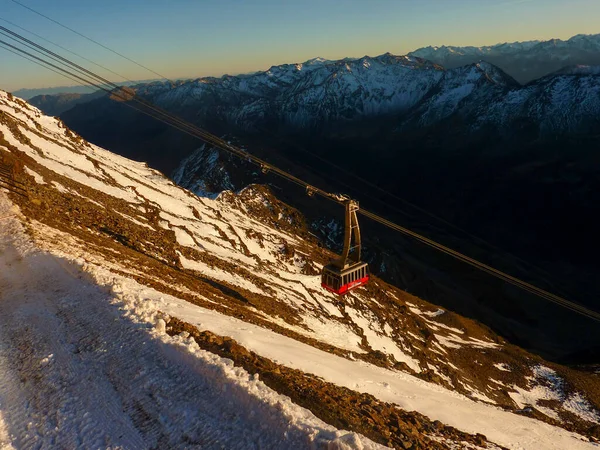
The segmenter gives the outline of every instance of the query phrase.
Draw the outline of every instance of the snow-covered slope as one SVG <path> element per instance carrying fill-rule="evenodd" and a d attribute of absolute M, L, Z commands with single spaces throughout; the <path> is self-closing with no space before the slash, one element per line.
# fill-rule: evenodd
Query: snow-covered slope
<path fill-rule="evenodd" d="M 192 330 L 232 337 L 248 350 L 281 366 L 260 375 L 277 390 L 289 368 L 318 376 L 313 385 L 338 386 L 344 401 L 336 405 L 313 403 L 305 405 L 323 420 L 358 411 L 366 416 L 360 421 L 347 420 L 336 427 L 359 431 L 377 442 L 401 448 L 485 447 L 484 433 L 491 442 L 510 448 L 593 448 L 592 440 L 599 424 L 599 377 L 551 364 L 515 348 L 479 324 L 432 305 L 375 279 L 367 288 L 341 299 L 320 289 L 318 271 L 331 255 L 315 244 L 299 213 L 276 199 L 267 188 L 252 185 L 238 193 L 225 192 L 215 198 L 200 198 L 180 188 L 154 170 L 86 143 L 62 124 L 21 101 L 0 92 L 0 157 L 27 191 L 27 197 L 2 194 L 2 252 L 0 283 L 0 378 L 0 414 L 10 437 L 0 437 L 18 447 L 24 442 L 65 442 L 76 437 L 95 446 L 99 439 L 125 445 L 125 439 L 146 444 L 165 442 L 181 447 L 184 438 L 196 446 L 212 435 L 227 443 L 239 438 L 224 421 L 229 420 L 240 430 L 253 427 L 253 421 L 268 423 L 273 432 L 253 430 L 237 446 L 273 447 L 274 440 L 302 447 L 312 442 L 359 448 L 376 447 L 367 438 L 334 430 L 228 362 L 199 350 L 200 335 L 165 336 L 175 319 L 188 323 Z M 92 407 L 101 396 L 114 416 L 115 427 L 99 432 L 109 420 Z M 409 422 L 382 420 L 382 414 L 396 413 L 396 406 L 416 412 Z M 229 343 L 214 347 L 235 359 Z M 94 389 L 72 381 L 92 377 Z M 203 393 L 217 386 L 223 393 L 216 397 Z M 55 421 L 71 425 L 51 431 Z M 355 400 L 366 393 L 373 396 L 361 403 Z M 31 431 L 22 431 L 22 424 L 33 423 Z M 300 403 L 310 389 L 293 400 Z"/>
<path fill-rule="evenodd" d="M 442 120 L 456 112 L 462 104 L 484 104 L 488 98 L 499 98 L 509 89 L 519 89 L 518 84 L 501 70 L 490 64 L 483 62 L 446 71 L 441 81 L 421 103 L 411 111 L 407 123 L 411 123 L 411 119 L 417 122 L 410 125 L 414 127 L 422 127 L 430 125 Z"/>
<path fill-rule="evenodd" d="M 0 281 L 2 288 L 0 299 L 0 415 L 0 449 L 9 444 L 17 449 L 34 448 L 186 448 L 191 444 L 204 448 L 347 448 L 382 448 L 362 437 L 351 433 L 341 433 L 264 385 L 260 380 L 222 358 L 202 350 L 186 338 L 166 336 L 159 323 L 155 330 L 149 329 L 135 308 L 82 274 L 78 266 L 69 261 L 41 251 L 34 247 L 19 221 L 19 213 L 4 196 L 0 193 L 0 213 L 3 217 L 0 239 Z"/>

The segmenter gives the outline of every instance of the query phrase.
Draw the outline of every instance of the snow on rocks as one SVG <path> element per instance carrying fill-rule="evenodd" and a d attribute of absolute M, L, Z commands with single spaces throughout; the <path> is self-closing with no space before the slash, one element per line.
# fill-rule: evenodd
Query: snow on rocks
<path fill-rule="evenodd" d="M 498 370 L 506 372 L 510 372 L 510 368 L 507 364 L 503 363 L 496 363 L 498 364 L 494 364 L 494 368 L 495 366 Z"/>
<path fill-rule="evenodd" d="M 600 424 L 600 413 L 593 408 L 589 401 L 582 396 L 580 392 L 576 392 L 568 397 L 566 401 L 565 400 L 563 404 L 565 409 L 570 412 L 574 414 L 582 419 L 593 423 Z"/>
<path fill-rule="evenodd" d="M 120 278 L 101 268 L 90 265 L 86 267 L 100 285 L 108 284 L 127 310 L 136 316 L 143 316 L 150 321 L 159 310 L 170 316 L 182 318 L 203 330 L 208 330 L 218 335 L 230 336 L 246 348 L 283 365 L 317 375 L 327 381 L 361 392 L 369 393 L 384 401 L 394 403 L 407 410 L 415 410 L 466 432 L 485 434 L 491 441 L 511 449 L 584 449 L 595 447 L 576 434 L 525 417 L 521 417 L 492 406 L 476 402 L 459 394 L 400 372 L 388 370 L 359 361 L 353 361 L 330 354 L 258 326 L 247 323 L 189 303 L 140 285 L 131 279 Z M 190 342 L 184 338 L 177 336 L 182 342 Z"/>
<path fill-rule="evenodd" d="M 516 386 L 512 386 L 516 392 L 508 393 L 521 409 L 531 405 L 544 414 L 558 421 L 562 420 L 559 414 L 555 410 L 545 406 L 545 402 L 560 402 L 565 410 L 588 422 L 600 424 L 600 413 L 594 409 L 587 399 L 586 399 L 578 392 L 569 394 L 565 393 L 564 381 L 554 370 L 541 365 L 533 367 L 533 376 L 527 378 L 529 385 L 527 389 Z"/>

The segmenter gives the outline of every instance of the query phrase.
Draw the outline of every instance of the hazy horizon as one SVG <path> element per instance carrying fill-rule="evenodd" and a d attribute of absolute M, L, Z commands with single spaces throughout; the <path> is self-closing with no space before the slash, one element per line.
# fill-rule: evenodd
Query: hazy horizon
<path fill-rule="evenodd" d="M 357 0 L 333 1 L 308 0 L 303 3 L 279 2 L 275 0 L 259 0 L 251 4 L 236 0 L 195 2 L 190 0 L 176 0 L 167 5 L 157 0 L 122 2 L 111 0 L 102 4 L 82 4 L 77 0 L 65 0 L 51 7 L 44 0 L 23 0 L 25 4 L 172 79 L 186 79 L 210 76 L 235 75 L 265 70 L 274 65 L 303 62 L 316 57 L 334 60 L 349 57 L 375 56 L 388 52 L 401 56 L 424 46 L 486 46 L 509 42 L 558 39 L 566 40 L 577 34 L 596 34 L 600 31 L 595 18 L 600 16 L 600 3 L 592 0 L 575 0 L 568 3 L 556 0 L 491 0 L 485 4 L 472 0 L 426 0 L 416 3 L 409 0 L 375 0 L 366 4 Z M 131 80 L 149 80 L 156 76 L 16 4 L 8 1 L 1 17 L 109 68 Z M 0 48 L 3 64 L 0 88 L 10 91 L 73 86 L 72 82 Z M 89 63 L 59 49 L 61 54 L 116 82 L 122 80 Z M 10 25 L 0 23 L 54 50 L 52 45 Z"/>
<path fill-rule="evenodd" d="M 91 92 L 97 89 L 75 84 L 64 84 L 53 86 L 38 86 L 23 88 L 19 88 L 12 91 L 13 92 L 36 90 L 45 90 L 68 89 L 76 88 L 89 89 L 85 92 Z M 245 75 L 268 70 L 273 64 L 269 66 L 250 71 L 237 73 L 224 73 L 212 75 L 181 76 L 172 79 L 170 81 L 187 80 L 213 76 L 215 77 Z M 484 44 L 480 45 L 474 44 L 469 44 L 466 46 L 479 47 L 484 47 L 505 44 L 510 44 L 518 42 L 528 42 L 526 41 L 505 41 L 492 44 Z M 300 61 L 287 61 L 277 65 L 304 63 L 310 60 L 324 57 L 317 55 L 306 60 Z M 131 80 L 137 83 L 146 83 L 156 81 L 165 81 L 157 78 L 156 79 L 148 78 L 149 79 Z M 383 55 L 378 53 L 377 55 L 345 56 L 339 59 L 347 58 L 358 59 L 362 57 L 375 57 Z M 444 46 L 453 47 L 458 47 L 451 44 L 441 44 L 437 45 L 430 45 L 433 47 L 440 47 Z M 532 39 L 528 41 L 538 41 L 542 42 L 554 39 L 561 39 L 559 38 L 552 38 L 548 39 Z M 396 56 L 402 56 L 408 53 L 418 50 L 418 47 L 403 54 L 396 54 Z M 113 81 L 118 84 L 122 82 L 115 80 L 110 80 L 109 76 L 109 81 Z M 574 35 L 562 40 L 567 40 L 577 35 Z M 595 34 L 586 34 L 590 36 Z M 328 60 L 330 58 L 323 58 Z"/>

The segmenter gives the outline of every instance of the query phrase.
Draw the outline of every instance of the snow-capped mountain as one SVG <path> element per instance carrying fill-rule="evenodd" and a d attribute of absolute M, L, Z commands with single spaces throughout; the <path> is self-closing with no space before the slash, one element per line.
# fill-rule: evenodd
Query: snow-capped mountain
<path fill-rule="evenodd" d="M 480 63 L 474 66 L 469 66 L 448 71 L 448 76 L 443 79 L 434 93 L 411 111 L 404 123 L 414 128 L 431 125 L 454 114 L 461 117 L 470 129 L 475 131 L 484 127 L 490 127 L 505 135 L 510 135 L 516 128 L 515 123 L 527 121 L 537 128 L 540 136 L 563 135 L 582 133 L 593 133 L 597 126 L 597 118 L 600 113 L 600 73 L 592 67 L 578 67 L 564 70 L 525 86 L 517 86 L 499 75 L 496 79 L 488 79 L 486 75 L 478 77 L 478 73 L 503 73 L 488 63 Z"/>
<path fill-rule="evenodd" d="M 577 35 L 565 41 L 558 39 L 554 39 L 546 41 L 535 41 L 508 43 L 479 47 L 461 47 L 447 46 L 435 47 L 429 46 L 413 51 L 408 55 L 429 60 L 448 68 L 453 68 L 474 63 L 483 60 L 496 65 L 504 70 L 520 82 L 525 84 L 559 70 L 567 65 L 600 65 L 600 34 L 596 35 Z"/>
<path fill-rule="evenodd" d="M 488 104 L 488 99 L 501 97 L 508 91 L 512 89 L 519 89 L 518 83 L 500 69 L 488 63 L 482 62 L 446 71 L 439 83 L 410 113 L 406 123 L 410 123 L 411 119 L 415 121 L 414 127 L 425 127 L 436 123 L 454 114 L 461 105 Z"/>
<path fill-rule="evenodd" d="M 439 60 L 449 61 L 448 67 L 454 65 L 454 61 L 460 57 L 471 58 L 477 58 L 481 59 L 488 55 L 493 54 L 513 55 L 520 52 L 527 51 L 538 45 L 541 41 L 527 41 L 525 42 L 504 43 L 491 46 L 474 47 L 476 46 L 464 46 L 460 47 L 454 46 L 429 46 L 418 49 L 410 53 L 410 55 L 432 61 Z"/>
<path fill-rule="evenodd" d="M 453 114 L 461 107 L 474 112 L 474 120 L 499 128 L 511 120 L 531 120 L 542 130 L 556 134 L 586 131 L 595 118 L 597 74 L 595 67 L 577 66 L 563 70 L 522 87 L 503 70 L 488 62 L 478 62 L 447 70 L 416 57 L 400 57 L 387 54 L 375 58 L 346 59 L 337 61 L 314 60 L 301 64 L 277 66 L 256 74 L 202 79 L 176 83 L 153 83 L 136 86 L 137 93 L 164 108 L 209 129 L 235 134 L 244 133 L 282 132 L 335 134 L 353 128 L 355 123 L 372 120 L 397 120 L 417 126 L 428 126 Z M 64 121 L 89 139 L 102 143 L 108 138 L 101 121 L 118 119 L 138 121 L 127 111 L 120 111 L 105 98 L 68 110 L 63 116 Z M 561 77 L 567 75 L 589 75 L 587 78 Z M 109 114 L 98 117 L 100 110 Z M 582 43 L 591 41 L 581 36 Z"/>
<path fill-rule="evenodd" d="M 214 198 L 201 198 L 179 187 L 156 171 L 85 142 L 58 120 L 0 91 L 0 161 L 11 182 L 22 187 L 19 192 L 0 190 L 0 211 L 0 444 L 17 447 L 80 444 L 86 446 L 223 447 L 302 448 L 478 448 L 573 449 L 596 448 L 600 430 L 600 381 L 597 374 L 576 371 L 545 361 L 512 345 L 477 323 L 415 297 L 375 278 L 368 287 L 341 299 L 320 288 L 318 271 L 333 255 L 317 245 L 299 212 L 277 200 L 267 188 L 255 184 L 237 193 L 227 191 Z M 479 79 L 467 70 L 466 79 Z"/>
<path fill-rule="evenodd" d="M 220 78 L 204 78 L 175 85 L 168 83 L 159 83 L 136 86 L 138 94 L 169 110 L 187 111 L 192 110 L 198 121 L 212 121 L 221 120 L 247 130 L 256 130 L 257 125 L 274 123 L 283 127 L 302 128 L 309 127 L 326 128 L 329 124 L 389 114 L 397 114 L 408 110 L 420 101 L 437 83 L 443 77 L 443 68 L 418 58 L 386 54 L 375 58 L 367 57 L 354 60 L 347 59 L 336 61 L 312 60 L 302 64 L 275 66 L 266 71 L 251 75 L 227 76 Z"/>

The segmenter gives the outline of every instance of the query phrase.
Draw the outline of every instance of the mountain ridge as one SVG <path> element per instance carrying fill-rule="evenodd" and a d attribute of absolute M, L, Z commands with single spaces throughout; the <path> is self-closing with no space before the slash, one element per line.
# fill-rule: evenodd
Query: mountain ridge
<path fill-rule="evenodd" d="M 579 64 L 596 65 L 600 64 L 600 34 L 588 35 L 579 34 L 567 40 L 553 39 L 542 41 L 533 41 L 506 43 L 480 47 L 470 46 L 431 46 L 418 49 L 409 53 L 409 55 L 425 58 L 449 68 L 453 68 L 481 60 L 485 60 L 498 66 L 509 73 L 522 84 L 526 84 L 561 69 L 566 66 Z"/>

